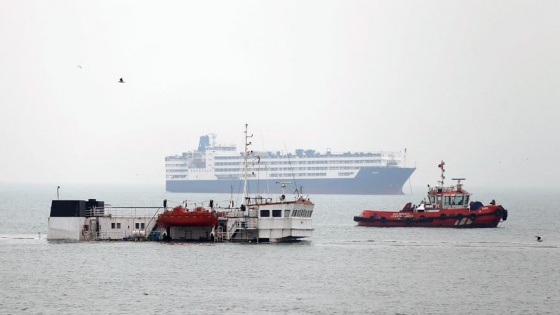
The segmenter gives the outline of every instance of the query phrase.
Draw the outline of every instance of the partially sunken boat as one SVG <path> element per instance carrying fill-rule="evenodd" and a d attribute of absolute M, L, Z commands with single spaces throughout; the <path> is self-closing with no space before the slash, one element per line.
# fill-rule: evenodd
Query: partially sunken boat
<path fill-rule="evenodd" d="M 354 217 L 354 221 L 360 226 L 385 227 L 449 227 L 484 228 L 497 227 L 500 222 L 507 220 L 508 211 L 493 200 L 485 205 L 478 201 L 471 201 L 471 194 L 464 189 L 462 182 L 466 178 L 452 178 L 458 182 L 455 186 L 444 186 L 445 163 L 442 161 L 438 166 L 441 170 L 441 179 L 435 187 L 428 186 L 427 198 L 423 200 L 416 206 L 409 202 L 399 211 L 371 210 L 363 210 L 360 215 Z"/>
<path fill-rule="evenodd" d="M 196 205 L 191 210 L 187 206 L 187 202 L 172 208 L 167 208 L 167 199 L 163 203 L 163 207 L 118 207 L 106 206 L 104 202 L 95 199 L 83 200 L 53 200 L 48 225 L 48 240 L 86 241 L 101 240 L 143 240 L 166 241 L 202 241 L 279 242 L 295 241 L 312 236 L 312 216 L 314 208 L 313 202 L 302 194 L 302 188 L 296 189 L 293 197 L 287 197 L 284 190 L 289 183 L 279 182 L 283 192 L 276 196 L 250 195 L 247 180 L 249 176 L 247 171 L 249 162 L 258 163 L 260 159 L 249 150 L 250 142 L 246 124 L 245 133 L 244 183 L 243 202 L 239 207 L 234 207 L 233 200 L 225 207 L 217 207 L 212 200 Z"/>

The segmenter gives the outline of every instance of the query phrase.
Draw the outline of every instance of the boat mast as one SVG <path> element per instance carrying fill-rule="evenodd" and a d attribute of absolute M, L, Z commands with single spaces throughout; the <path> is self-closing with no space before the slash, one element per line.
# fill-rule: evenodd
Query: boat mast
<path fill-rule="evenodd" d="M 444 180 L 445 178 L 444 174 L 445 170 L 444 168 L 445 162 L 442 160 L 440 164 L 438 166 L 441 170 L 441 180 L 437 182 L 440 183 L 441 187 L 444 187 Z"/>
<path fill-rule="evenodd" d="M 247 191 L 247 187 L 248 167 L 248 158 L 249 152 L 248 148 L 250 144 L 252 143 L 247 140 L 253 136 L 254 135 L 248 135 L 248 124 L 245 125 L 246 128 L 244 134 L 245 132 L 245 144 L 244 165 L 244 181 L 243 196 L 244 204 L 245 202 L 246 204 L 248 195 Z"/>

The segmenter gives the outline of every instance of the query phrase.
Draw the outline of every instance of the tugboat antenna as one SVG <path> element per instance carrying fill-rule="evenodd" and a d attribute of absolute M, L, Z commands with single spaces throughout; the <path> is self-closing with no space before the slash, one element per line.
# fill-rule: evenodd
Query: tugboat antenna
<path fill-rule="evenodd" d="M 445 170 L 444 168 L 445 162 L 442 160 L 440 164 L 438 164 L 438 166 L 441 170 L 441 180 L 437 183 L 440 183 L 443 188 L 444 185 L 444 181 L 445 177 L 444 174 Z"/>

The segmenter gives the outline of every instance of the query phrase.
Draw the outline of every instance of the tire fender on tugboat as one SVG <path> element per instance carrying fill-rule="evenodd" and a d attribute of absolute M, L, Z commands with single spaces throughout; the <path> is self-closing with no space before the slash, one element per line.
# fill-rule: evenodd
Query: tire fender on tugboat
<path fill-rule="evenodd" d="M 502 216 L 503 216 L 503 213 L 502 209 L 503 209 L 501 206 L 499 207 L 498 208 L 494 210 L 494 215 L 499 217 Z"/>

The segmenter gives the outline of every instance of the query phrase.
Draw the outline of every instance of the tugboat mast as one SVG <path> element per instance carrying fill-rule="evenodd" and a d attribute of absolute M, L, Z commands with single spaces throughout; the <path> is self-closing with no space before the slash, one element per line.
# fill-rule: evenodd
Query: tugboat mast
<path fill-rule="evenodd" d="M 444 186 L 444 181 L 445 177 L 444 174 L 445 170 L 444 168 L 445 162 L 442 160 L 440 164 L 438 164 L 438 166 L 441 170 L 441 180 L 437 182 L 441 185 L 442 189 Z"/>

